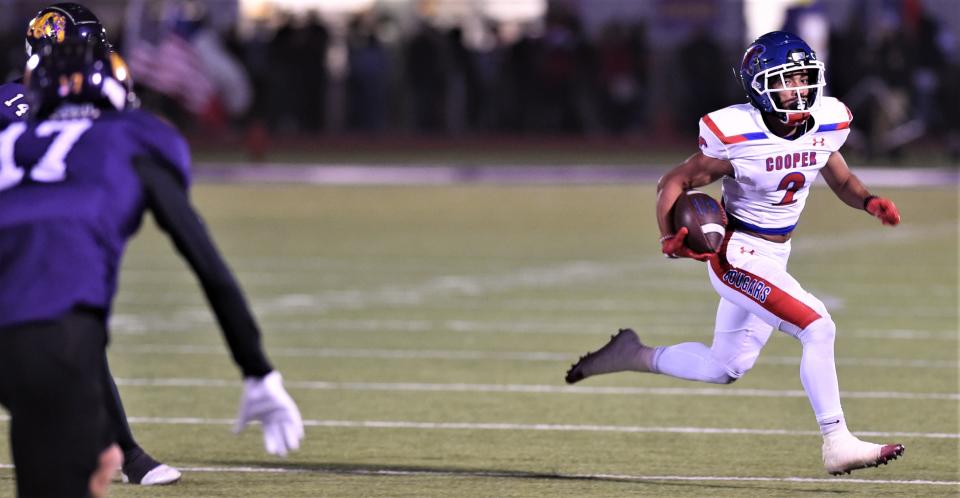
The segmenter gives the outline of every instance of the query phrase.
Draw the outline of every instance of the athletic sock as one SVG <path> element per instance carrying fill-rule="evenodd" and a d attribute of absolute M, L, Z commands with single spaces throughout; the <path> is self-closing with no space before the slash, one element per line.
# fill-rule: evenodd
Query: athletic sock
<path fill-rule="evenodd" d="M 844 416 L 841 414 L 837 416 L 826 417 L 818 421 L 821 433 L 824 438 L 835 435 L 839 435 L 843 433 L 850 433 L 846 425 Z"/>
<path fill-rule="evenodd" d="M 147 473 L 161 464 L 140 448 L 136 447 L 128 451 L 124 454 L 124 463 L 121 471 L 126 475 L 130 483 L 139 484 Z"/>

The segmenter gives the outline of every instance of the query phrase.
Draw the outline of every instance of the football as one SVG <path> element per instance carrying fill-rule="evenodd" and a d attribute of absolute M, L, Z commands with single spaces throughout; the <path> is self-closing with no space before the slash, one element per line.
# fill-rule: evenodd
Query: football
<path fill-rule="evenodd" d="M 672 218 L 675 230 L 685 226 L 689 232 L 684 241 L 686 246 L 692 250 L 701 253 L 714 253 L 719 250 L 726 232 L 726 215 L 724 210 L 716 200 L 707 194 L 697 190 L 686 190 L 677 200 L 672 209 Z"/>

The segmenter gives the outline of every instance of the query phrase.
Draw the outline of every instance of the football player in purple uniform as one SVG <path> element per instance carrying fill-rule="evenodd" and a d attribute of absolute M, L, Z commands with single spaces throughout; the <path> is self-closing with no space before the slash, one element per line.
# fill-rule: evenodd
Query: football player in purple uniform
<path fill-rule="evenodd" d="M 110 45 L 104 29 L 96 16 L 84 6 L 74 3 L 59 3 L 40 10 L 28 25 L 25 43 L 27 58 L 44 43 L 55 43 L 65 40 L 82 39 L 109 49 Z M 132 435 L 115 383 L 107 368 L 108 373 L 104 378 L 108 413 L 116 426 L 117 441 L 123 453 L 124 459 L 122 474 L 124 482 L 146 485 L 161 485 L 176 483 L 181 477 L 179 470 L 158 461 L 140 447 Z M 26 95 L 27 91 L 20 79 L 0 86 L 0 128 L 10 123 L 25 120 L 29 111 Z"/>
<path fill-rule="evenodd" d="M 694 381 L 729 384 L 751 369 L 775 327 L 798 340 L 801 345 L 800 378 L 823 436 L 822 463 L 831 475 L 887 463 L 903 454 L 903 444 L 874 444 L 858 439 L 848 429 L 842 408 L 834 359 L 835 325 L 823 302 L 804 289 L 786 269 L 791 247 L 790 239 L 815 179 L 821 174 L 836 196 L 851 207 L 864 210 L 892 227 L 901 221 L 894 202 L 872 194 L 849 169 L 839 150 L 848 136 L 852 115 L 840 100 L 824 95 L 824 66 L 804 41 L 787 32 L 771 32 L 760 37 L 747 49 L 738 72 L 749 101 L 709 113 L 700 120 L 699 152 L 660 178 L 656 210 L 663 253 L 671 258 L 686 257 L 708 262 L 708 276 L 720 297 L 712 345 L 694 342 L 661 347 L 646 347 L 631 329 L 622 329 L 605 347 L 582 358 L 567 373 L 568 384 L 594 375 L 627 370 L 657 373 Z M 723 244 L 716 254 L 698 254 L 684 245 L 687 227 L 675 231 L 668 214 L 681 192 L 722 180 L 724 205 L 729 222 Z"/>
<path fill-rule="evenodd" d="M 152 115 L 135 109 L 130 76 L 120 56 L 93 37 L 54 36 L 54 41 L 37 40 L 27 64 L 24 81 L 29 109 L 27 120 L 10 123 L 0 130 L 0 402 L 11 415 L 11 442 L 19 496 L 79 496 L 101 492 L 92 485 L 103 482 L 103 467 L 120 463 L 108 458 L 113 442 L 132 444 L 134 461 L 146 455 L 133 440 L 107 366 L 108 319 L 116 290 L 122 254 L 128 239 L 134 235 L 148 209 L 197 276 L 244 378 L 237 431 L 251 421 L 261 422 L 267 452 L 282 455 L 298 448 L 304 432 L 300 412 L 262 349 L 259 329 L 240 289 L 189 200 L 190 162 L 187 144 L 179 133 Z M 53 15 L 52 32 L 64 27 Z"/>

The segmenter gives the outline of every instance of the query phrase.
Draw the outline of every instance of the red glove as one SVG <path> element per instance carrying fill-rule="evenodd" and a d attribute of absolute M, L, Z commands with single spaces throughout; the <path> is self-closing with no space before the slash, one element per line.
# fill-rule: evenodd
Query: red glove
<path fill-rule="evenodd" d="M 900 222 L 900 215 L 898 210 L 894 203 L 888 199 L 875 196 L 868 196 L 863 207 L 868 213 L 880 219 L 884 225 L 897 226 Z"/>
<path fill-rule="evenodd" d="M 684 240 L 689 231 L 686 227 L 682 227 L 673 235 L 661 238 L 662 251 L 668 258 L 691 258 L 700 261 L 705 261 L 714 253 L 697 253 L 684 245 Z"/>

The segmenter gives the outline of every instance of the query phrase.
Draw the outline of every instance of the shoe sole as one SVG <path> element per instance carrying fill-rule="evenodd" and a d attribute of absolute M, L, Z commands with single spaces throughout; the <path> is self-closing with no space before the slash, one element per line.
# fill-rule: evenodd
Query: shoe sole
<path fill-rule="evenodd" d="M 143 486 L 165 486 L 178 483 L 182 477 L 182 473 L 175 468 L 162 464 L 161 465 L 147 473 L 139 482 L 132 482 L 129 478 L 126 473 L 121 472 L 120 474 L 122 483 Z M 157 479 L 152 482 L 143 482 L 146 481 L 150 481 L 151 473 L 161 466 L 167 467 L 168 472 L 164 473 L 165 477 L 161 479 Z"/>
<path fill-rule="evenodd" d="M 846 474 L 849 475 L 854 470 L 877 467 L 882 464 L 885 465 L 903 455 L 905 448 L 902 444 L 895 444 L 891 445 L 886 445 L 882 447 L 880 457 L 875 462 L 861 466 L 848 469 L 841 471 L 830 472 L 831 475 L 837 476 Z"/>

